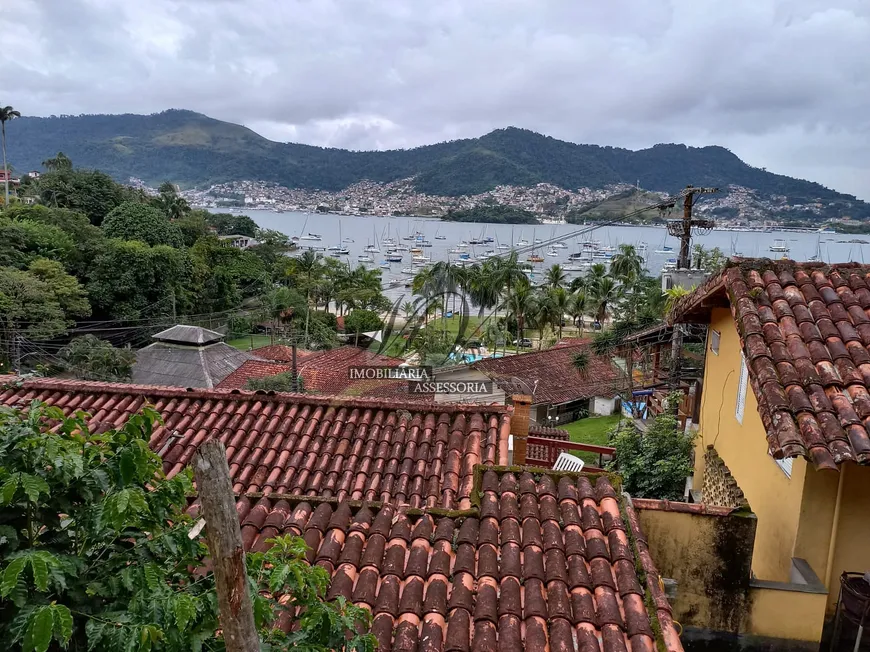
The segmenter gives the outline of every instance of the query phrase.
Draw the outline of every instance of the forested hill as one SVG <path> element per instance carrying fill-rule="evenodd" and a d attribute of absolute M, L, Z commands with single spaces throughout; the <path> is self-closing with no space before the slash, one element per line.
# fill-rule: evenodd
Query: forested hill
<path fill-rule="evenodd" d="M 669 143 L 638 151 L 570 143 L 517 128 L 500 129 L 478 138 L 453 141 L 406 150 L 364 152 L 273 142 L 246 128 L 189 111 L 173 110 L 151 115 L 92 115 L 43 118 L 25 117 L 7 125 L 9 161 L 18 172 L 41 168 L 41 162 L 61 150 L 79 166 L 98 168 L 123 181 L 134 175 L 155 185 L 166 179 L 186 186 L 240 179 L 272 181 L 291 187 L 338 190 L 363 179 L 385 182 L 416 175 L 418 190 L 440 195 L 477 194 L 500 184 L 529 185 L 545 181 L 567 188 L 598 187 L 617 182 L 638 183 L 647 190 L 675 191 L 689 183 L 697 185 L 740 185 L 767 194 L 787 195 L 791 204 L 815 201 L 854 201 L 853 197 L 832 191 L 822 185 L 775 174 L 747 165 L 727 149 L 715 146 L 696 148 Z"/>

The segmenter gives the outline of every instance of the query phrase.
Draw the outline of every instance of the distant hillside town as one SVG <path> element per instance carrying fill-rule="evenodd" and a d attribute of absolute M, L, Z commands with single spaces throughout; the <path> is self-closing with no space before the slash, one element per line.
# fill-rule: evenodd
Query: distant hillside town
<path fill-rule="evenodd" d="M 350 215 L 445 216 L 448 211 L 471 209 L 479 206 L 500 205 L 526 210 L 536 215 L 544 223 L 562 223 L 566 221 L 591 221 L 620 218 L 666 198 L 668 193 L 643 190 L 630 184 L 612 184 L 599 189 L 583 187 L 570 191 L 548 183 L 539 183 L 530 187 L 501 185 L 482 193 L 455 197 L 429 194 L 416 190 L 413 177 L 387 183 L 364 180 L 336 192 L 290 188 L 268 181 L 242 180 L 185 190 L 180 193 L 193 205 L 209 209 L 238 208 L 283 211 L 322 212 Z M 708 197 L 696 209 L 697 213 L 715 217 L 721 226 L 726 227 L 821 224 L 834 202 L 791 203 L 785 195 L 764 195 L 753 189 L 733 184 Z M 633 217 L 634 222 L 655 222 L 664 217 L 655 210 Z M 157 191 L 138 178 L 130 178 L 129 184 L 156 195 Z M 828 222 L 849 224 L 849 216 L 840 218 L 828 218 Z"/>

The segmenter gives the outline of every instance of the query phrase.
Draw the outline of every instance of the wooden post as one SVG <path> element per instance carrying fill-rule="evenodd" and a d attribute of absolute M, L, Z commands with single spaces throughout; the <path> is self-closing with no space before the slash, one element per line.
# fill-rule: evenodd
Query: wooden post
<path fill-rule="evenodd" d="M 259 652 L 260 644 L 254 620 L 252 602 L 249 591 L 244 552 L 240 529 L 224 446 L 219 440 L 213 439 L 202 444 L 195 455 L 194 472 L 203 517 L 206 523 L 206 537 L 214 571 L 220 614 L 220 620 L 227 652 Z"/>

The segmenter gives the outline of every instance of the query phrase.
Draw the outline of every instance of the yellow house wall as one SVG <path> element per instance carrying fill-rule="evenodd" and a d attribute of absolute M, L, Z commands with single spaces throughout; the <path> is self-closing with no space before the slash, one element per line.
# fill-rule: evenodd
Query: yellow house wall
<path fill-rule="evenodd" d="M 870 468 L 849 463 L 841 467 L 844 482 L 835 551 L 832 567 L 831 582 L 829 589 L 829 610 L 833 609 L 839 589 L 839 577 L 843 571 L 855 571 L 863 573 L 870 570 Z M 834 505 L 836 493 L 836 478 L 834 478 L 834 487 L 830 504 Z"/>
<path fill-rule="evenodd" d="M 707 444 L 712 444 L 733 475 L 742 490 L 758 520 L 752 566 L 753 573 L 758 579 L 788 582 L 794 553 L 801 511 L 806 462 L 802 459 L 794 459 L 792 477 L 788 478 L 768 454 L 766 434 L 757 409 L 757 402 L 751 387 L 747 387 L 744 414 L 742 424 L 736 420 L 735 411 L 741 366 L 741 344 L 729 309 L 718 308 L 712 311 L 710 329 L 720 331 L 720 347 L 718 356 L 709 350 L 710 340 L 708 336 L 704 384 L 696 452 L 695 489 L 702 488 L 704 455 Z"/>
<path fill-rule="evenodd" d="M 763 588 L 751 588 L 750 593 L 751 607 L 745 628 L 746 632 L 759 636 L 806 641 L 817 641 L 821 640 L 825 611 L 824 606 L 827 598 L 826 594 L 796 592 Z"/>

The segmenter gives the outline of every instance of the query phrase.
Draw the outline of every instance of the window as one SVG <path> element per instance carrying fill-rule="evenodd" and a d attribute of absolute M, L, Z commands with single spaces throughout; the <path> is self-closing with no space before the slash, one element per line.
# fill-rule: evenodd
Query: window
<path fill-rule="evenodd" d="M 746 365 L 745 356 L 741 352 L 741 364 L 740 375 L 738 384 L 735 414 L 737 421 L 742 424 L 743 420 L 748 380 L 748 370 Z"/>
<path fill-rule="evenodd" d="M 783 458 L 785 459 L 774 460 L 783 472 L 788 478 L 791 478 L 792 470 L 793 458 Z"/>
<path fill-rule="evenodd" d="M 713 354 L 719 355 L 720 340 L 721 336 L 720 332 L 712 329 L 710 336 L 710 349 Z"/>

